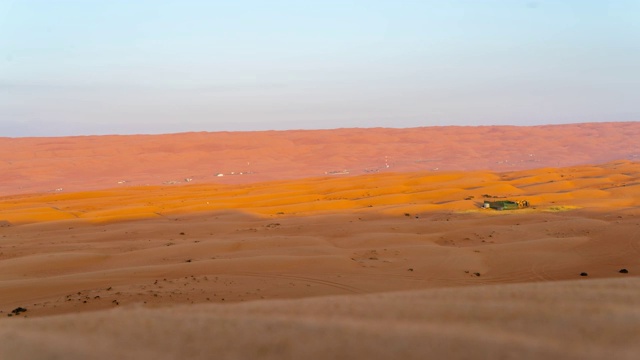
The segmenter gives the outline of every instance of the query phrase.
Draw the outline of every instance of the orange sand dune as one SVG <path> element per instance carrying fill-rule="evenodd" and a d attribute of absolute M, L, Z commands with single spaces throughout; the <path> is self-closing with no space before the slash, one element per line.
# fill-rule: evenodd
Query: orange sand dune
<path fill-rule="evenodd" d="M 175 214 L 237 210 L 246 213 L 269 217 L 298 216 L 345 210 L 367 213 L 401 214 L 428 211 L 477 211 L 485 198 L 528 199 L 535 206 L 525 211 L 553 211 L 559 208 L 630 207 L 640 206 L 640 164 L 628 161 L 617 161 L 598 166 L 551 168 L 504 173 L 476 172 L 438 172 L 388 173 L 345 178 L 327 177 L 241 185 L 200 184 L 181 187 L 153 186 L 124 188 L 81 192 L 34 195 L 17 195 L 0 198 L 0 219 L 16 224 L 82 219 L 92 222 L 106 222 L 147 218 L 160 218 Z"/>
<path fill-rule="evenodd" d="M 98 191 L 5 197 L 0 204 L 0 293 L 0 309 L 6 313 L 16 307 L 28 305 L 30 316 L 110 308 L 132 303 L 161 304 L 240 301 L 491 284 L 577 279 L 582 271 L 592 278 L 620 277 L 622 267 L 632 274 L 640 273 L 640 163 L 619 161 L 597 166 L 531 170 L 503 173 L 477 172 L 434 172 L 373 174 L 347 178 L 329 177 L 239 185 L 205 185 L 132 187 Z M 529 199 L 532 208 L 502 212 L 480 209 L 485 198 Z"/>
<path fill-rule="evenodd" d="M 476 170 L 508 171 L 525 169 L 602 163 L 619 159 L 640 160 L 640 122 L 625 123 L 595 123 L 525 127 L 502 126 L 459 127 L 453 126 L 404 129 L 389 129 L 385 128 L 288 131 L 189 133 L 164 135 L 96 136 L 49 138 L 0 138 L 0 195 L 53 191 L 69 192 L 125 186 L 175 184 L 216 182 L 222 184 L 253 183 L 269 180 L 296 179 L 332 174 L 336 176 L 350 176 L 381 172 Z"/>

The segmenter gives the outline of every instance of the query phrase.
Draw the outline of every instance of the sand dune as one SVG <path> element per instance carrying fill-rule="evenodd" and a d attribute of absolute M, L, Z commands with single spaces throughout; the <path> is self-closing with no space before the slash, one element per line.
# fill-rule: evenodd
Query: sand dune
<path fill-rule="evenodd" d="M 0 358 L 158 358 L 426 358 L 635 358 L 638 351 L 640 248 L 640 163 L 636 162 L 634 134 L 640 131 L 636 123 L 518 128 L 510 127 L 270 132 L 248 134 L 223 133 L 156 136 L 0 140 L 16 149 L 15 155 L 5 151 L 0 206 Z M 267 166 L 256 173 L 220 177 L 192 171 L 210 163 L 210 153 L 224 153 L 225 163 L 243 163 L 256 149 Z M 484 200 L 529 200 L 531 208 L 512 211 L 481 209 Z M 533 161 L 495 163 L 492 156 L 514 159 L 534 149 Z M 387 152 L 418 160 L 384 167 Z M 160 179 L 176 179 L 188 172 L 195 180 L 164 185 Z M 325 169 L 348 170 L 356 163 L 364 166 L 347 174 L 324 174 Z M 433 150 L 441 157 L 436 165 L 422 155 Z M 69 181 L 62 191 L 46 191 L 62 180 Z M 365 163 L 373 158 L 384 160 L 375 170 Z M 490 137 L 502 139 L 499 145 L 482 140 Z M 426 137 L 450 138 L 444 141 L 424 141 Z M 125 172 L 131 181 L 116 184 Z"/>
<path fill-rule="evenodd" d="M 271 217 L 282 215 L 304 215 L 345 210 L 391 214 L 416 213 L 424 211 L 476 211 L 485 199 L 505 198 L 530 200 L 536 210 L 555 211 L 559 208 L 631 207 L 640 205 L 640 164 L 628 161 L 617 161 L 598 166 L 559 168 L 546 168 L 521 172 L 498 173 L 482 172 L 437 172 L 391 173 L 359 176 L 355 178 L 325 177 L 244 185 L 228 185 L 208 184 L 179 187 L 156 186 L 136 187 L 68 193 L 14 196 L 4 197 L 0 207 L 0 219 L 14 224 L 81 219 L 93 222 L 105 222 L 146 218 L 160 218 L 173 214 L 236 210 L 242 212 Z"/>
<path fill-rule="evenodd" d="M 375 174 L 346 178 L 328 177 L 244 185 L 191 185 L 180 187 L 136 187 L 74 193 L 10 196 L 0 204 L 0 219 L 4 220 L 0 249 L 0 309 L 6 313 L 17 306 L 29 306 L 29 316 L 112 308 L 122 304 L 145 303 L 150 305 L 255 300 L 491 284 L 575 279 L 584 271 L 592 278 L 616 278 L 623 267 L 633 274 L 639 272 L 640 226 L 640 163 L 619 161 L 602 165 L 501 173 L 479 172 L 436 172 Z M 480 209 L 483 200 L 528 199 L 532 205 L 529 209 L 503 212 Z"/>
<path fill-rule="evenodd" d="M 599 280 L 474 287 L 368 295 L 327 297 L 301 300 L 264 301 L 230 305 L 201 305 L 154 309 L 131 307 L 108 311 L 0 323 L 0 336 L 3 340 L 0 357 L 10 359 L 64 358 L 69 359 L 178 359 L 297 358 L 320 359 L 334 358 L 355 359 L 428 358 L 465 359 L 473 358 L 536 359 L 636 359 L 640 348 L 640 282 L 637 277 L 617 280 Z"/>
<path fill-rule="evenodd" d="M 640 122 L 624 123 L 595 123 L 526 127 L 504 126 L 459 127 L 453 126 L 404 129 L 389 129 L 385 128 L 288 131 L 193 133 L 158 135 L 65 137 L 61 138 L 0 138 L 0 195 L 63 191 L 75 191 L 139 185 L 185 184 L 187 178 L 196 183 L 214 182 L 224 184 L 252 183 L 270 180 L 297 179 L 319 176 L 329 173 L 343 176 L 382 172 L 474 170 L 506 171 L 603 163 L 619 159 L 640 160 Z"/>

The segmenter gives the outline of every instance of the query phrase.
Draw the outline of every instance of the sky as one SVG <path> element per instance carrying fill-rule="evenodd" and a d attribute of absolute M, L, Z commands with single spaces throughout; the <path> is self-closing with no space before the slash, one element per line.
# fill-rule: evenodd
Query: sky
<path fill-rule="evenodd" d="M 640 0 L 544 0 L 532 1 L 510 0 L 338 0 L 238 0 L 234 1 L 156 0 L 0 0 L 0 136 L 12 137 L 254 130 L 313 129 L 353 127 L 405 127 L 458 125 L 529 125 L 613 121 L 640 121 Z"/>

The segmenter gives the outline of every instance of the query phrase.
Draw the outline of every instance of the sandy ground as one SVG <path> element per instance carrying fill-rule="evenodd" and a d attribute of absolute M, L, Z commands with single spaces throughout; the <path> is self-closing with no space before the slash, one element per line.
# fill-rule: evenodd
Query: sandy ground
<path fill-rule="evenodd" d="M 182 186 L 121 184 L 97 191 L 91 182 L 85 190 L 5 195 L 0 202 L 0 359 L 155 358 L 424 358 L 429 355 L 439 358 L 636 358 L 640 345 L 640 163 L 625 159 L 601 164 L 502 171 L 388 171 L 350 176 L 329 176 L 235 184 L 193 182 Z M 531 208 L 499 212 L 480 208 L 484 200 L 530 200 Z"/>
<path fill-rule="evenodd" d="M 640 280 L 636 277 L 627 279 L 572 281 L 486 286 L 353 296 L 342 296 L 293 300 L 270 300 L 228 305 L 197 305 L 155 309 L 129 307 L 93 313 L 14 321 L 0 321 L 0 357 L 8 359 L 212 359 L 299 359 L 426 359 L 636 359 L 640 348 Z"/>

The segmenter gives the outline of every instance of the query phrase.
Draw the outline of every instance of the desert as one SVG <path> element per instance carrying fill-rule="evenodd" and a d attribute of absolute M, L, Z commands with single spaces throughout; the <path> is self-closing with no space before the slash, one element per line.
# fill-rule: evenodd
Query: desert
<path fill-rule="evenodd" d="M 344 129 L 41 138 L 0 138 L 0 336 L 0 357 L 10 359 L 57 358 L 157 358 L 425 358 L 634 358 L 640 349 L 640 160 L 640 122 L 527 126 L 506 126 Z M 499 211 L 482 207 L 485 201 L 526 200 L 531 205 L 524 209 Z"/>
<path fill-rule="evenodd" d="M 596 164 L 625 159 L 638 161 L 640 157 L 640 125 L 636 122 L 616 122 L 529 126 L 446 126 L 407 128 L 350 128 L 327 130 L 256 131 L 234 132 L 197 132 L 157 135 L 125 135 L 0 138 L 0 195 L 100 189 L 136 186 L 185 184 L 189 178 L 191 183 L 244 184 L 268 181 L 300 179 L 326 175 L 349 176 L 383 172 L 490 170 L 500 172 L 538 168 Z"/>

